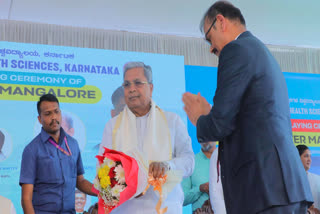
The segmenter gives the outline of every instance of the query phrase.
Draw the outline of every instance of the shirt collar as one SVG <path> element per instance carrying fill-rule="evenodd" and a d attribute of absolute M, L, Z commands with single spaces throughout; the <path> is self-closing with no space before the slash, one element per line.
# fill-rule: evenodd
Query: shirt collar
<path fill-rule="evenodd" d="M 43 127 L 41 128 L 40 137 L 42 142 L 47 142 L 50 137 L 52 138 L 43 128 Z M 65 130 L 64 132 L 63 128 L 60 128 L 60 135 L 59 140 L 60 142 L 62 138 L 63 139 L 66 135 Z"/>
<path fill-rule="evenodd" d="M 235 39 L 236 41 L 242 33 L 245 33 L 243 32 L 239 34 Z"/>
<path fill-rule="evenodd" d="M 240 38 L 253 37 L 253 36 L 250 31 L 245 31 L 241 33 L 234 39 L 236 40 Z"/>

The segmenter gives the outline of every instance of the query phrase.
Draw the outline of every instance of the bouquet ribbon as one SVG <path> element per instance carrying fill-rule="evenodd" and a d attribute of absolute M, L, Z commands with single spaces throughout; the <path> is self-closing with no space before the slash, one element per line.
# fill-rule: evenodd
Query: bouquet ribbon
<path fill-rule="evenodd" d="M 165 176 L 161 176 L 160 178 L 154 179 L 153 176 L 149 176 L 148 180 L 148 184 L 146 188 L 143 192 L 142 194 L 144 195 L 150 186 L 150 185 L 154 187 L 154 191 L 158 191 L 160 196 L 159 200 L 156 205 L 156 208 L 157 214 L 163 214 L 167 212 L 168 207 L 162 208 L 161 210 L 162 200 L 163 200 L 162 185 L 166 182 L 167 178 L 167 175 L 163 175 Z"/>

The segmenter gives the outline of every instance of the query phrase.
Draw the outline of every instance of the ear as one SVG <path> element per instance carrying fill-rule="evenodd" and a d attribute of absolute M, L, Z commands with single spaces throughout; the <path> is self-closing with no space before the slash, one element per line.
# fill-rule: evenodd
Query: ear
<path fill-rule="evenodd" d="M 153 87 L 153 84 L 150 84 L 150 92 L 152 98 Z"/>
<path fill-rule="evenodd" d="M 221 29 L 223 32 L 227 30 L 226 29 L 227 20 L 223 15 L 219 14 L 216 16 L 217 21 L 218 25 L 217 23 L 217 28 Z"/>
<path fill-rule="evenodd" d="M 42 124 L 40 115 L 39 114 L 38 119 L 39 123 Z"/>

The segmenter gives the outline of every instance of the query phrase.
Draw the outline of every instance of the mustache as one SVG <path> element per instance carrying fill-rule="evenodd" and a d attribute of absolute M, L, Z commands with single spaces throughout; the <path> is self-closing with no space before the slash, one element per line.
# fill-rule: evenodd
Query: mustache
<path fill-rule="evenodd" d="M 53 121 L 49 124 L 52 125 L 55 123 L 57 123 L 59 126 L 60 122 L 56 120 L 51 120 Z"/>

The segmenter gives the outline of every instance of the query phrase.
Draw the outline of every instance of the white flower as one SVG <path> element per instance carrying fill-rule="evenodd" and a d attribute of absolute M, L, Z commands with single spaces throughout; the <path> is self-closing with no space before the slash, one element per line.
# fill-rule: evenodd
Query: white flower
<path fill-rule="evenodd" d="M 119 197 L 121 192 L 124 190 L 125 186 L 123 185 L 115 185 L 112 189 L 112 196 L 114 196 L 118 198 Z"/>
<path fill-rule="evenodd" d="M 123 168 L 122 165 L 118 165 L 115 169 L 114 172 L 115 170 L 115 178 L 119 183 L 124 184 L 125 182 L 125 173 Z"/>
<path fill-rule="evenodd" d="M 103 164 L 109 166 L 107 167 L 111 168 L 115 166 L 115 161 L 111 160 L 112 159 L 105 158 L 103 162 Z"/>

